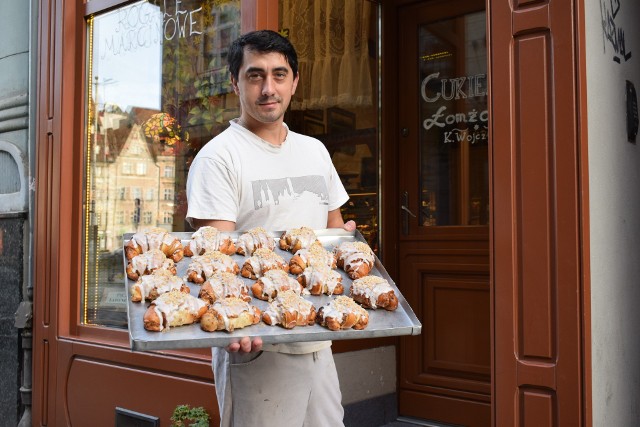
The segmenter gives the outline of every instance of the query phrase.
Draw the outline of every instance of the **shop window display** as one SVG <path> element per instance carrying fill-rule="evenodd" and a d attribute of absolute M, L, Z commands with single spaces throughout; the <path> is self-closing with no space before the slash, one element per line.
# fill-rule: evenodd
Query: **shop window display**
<path fill-rule="evenodd" d="M 87 19 L 86 120 L 85 151 L 84 272 L 81 319 L 84 324 L 126 328 L 126 303 L 128 296 L 123 285 L 123 235 L 153 226 L 176 232 L 191 231 L 185 220 L 186 208 L 185 185 L 190 162 L 204 144 L 227 127 L 230 119 L 239 116 L 239 103 L 230 85 L 226 59 L 227 46 L 241 33 L 241 0 L 197 0 L 166 1 L 150 0 L 130 3 Z M 316 136 L 327 145 L 341 177 L 352 197 L 343 210 L 344 219 L 355 219 L 364 235 L 377 247 L 378 189 L 377 77 L 377 5 L 365 0 L 331 2 L 331 9 L 325 10 L 325 3 L 308 0 L 284 0 L 279 2 L 279 30 L 289 36 L 300 54 L 301 87 L 285 119 L 292 130 Z M 337 84 L 312 85 L 321 74 L 324 82 Z M 326 32 L 319 40 L 314 40 L 314 31 Z"/>

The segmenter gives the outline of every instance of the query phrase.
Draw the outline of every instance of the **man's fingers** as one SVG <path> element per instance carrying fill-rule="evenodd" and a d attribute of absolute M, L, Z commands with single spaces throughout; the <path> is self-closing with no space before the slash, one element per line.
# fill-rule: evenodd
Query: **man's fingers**
<path fill-rule="evenodd" d="M 249 337 L 243 337 L 240 342 L 240 352 L 248 353 L 251 352 L 252 343 Z"/>
<path fill-rule="evenodd" d="M 351 220 L 348 220 L 344 225 L 344 229 L 347 231 L 353 231 L 356 229 L 356 225 L 355 221 Z"/>
<path fill-rule="evenodd" d="M 262 343 L 263 345 L 261 338 L 255 338 L 255 339 L 251 341 L 251 351 L 254 352 L 258 352 L 262 350 Z"/>
<path fill-rule="evenodd" d="M 234 342 L 229 344 L 226 348 L 226 352 L 238 352 L 243 353 L 258 352 L 262 350 L 262 339 L 259 337 L 253 339 L 253 340 L 248 337 L 244 337 L 238 342 Z"/>
<path fill-rule="evenodd" d="M 226 351 L 229 352 L 238 352 L 240 348 L 240 344 L 237 342 L 235 342 L 230 344 L 226 347 Z"/>

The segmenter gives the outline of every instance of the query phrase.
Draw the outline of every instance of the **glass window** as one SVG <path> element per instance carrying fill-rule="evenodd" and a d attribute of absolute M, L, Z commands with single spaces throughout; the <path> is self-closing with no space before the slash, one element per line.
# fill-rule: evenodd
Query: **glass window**
<path fill-rule="evenodd" d="M 239 116 L 239 102 L 230 85 L 226 59 L 228 46 L 240 33 L 240 0 L 187 0 L 177 1 L 150 0 L 129 3 L 87 19 L 87 39 L 86 136 L 85 219 L 86 231 L 82 322 L 86 324 L 126 327 L 126 311 L 123 263 L 123 235 L 153 224 L 175 232 L 187 231 L 185 185 L 190 162 L 204 144 L 227 127 L 229 120 Z M 379 192 L 378 187 L 378 4 L 368 0 L 317 2 L 310 0 L 280 0 L 278 4 L 280 31 L 289 36 L 299 52 L 301 82 L 285 119 L 292 130 L 315 136 L 325 144 L 351 197 L 343 212 L 345 220 L 354 219 L 373 247 L 377 249 Z M 114 304 L 114 293 L 120 292 L 122 304 Z"/>
<path fill-rule="evenodd" d="M 240 34 L 240 0 L 189 0 L 175 1 L 150 0 L 134 2 L 88 19 L 87 73 L 88 77 L 86 115 L 89 130 L 86 136 L 87 170 L 85 193 L 87 210 L 85 220 L 89 227 L 85 236 L 86 256 L 82 321 L 86 324 L 126 327 L 126 300 L 122 262 L 122 236 L 144 226 L 155 225 L 154 217 L 161 219 L 161 225 L 171 231 L 186 231 L 186 203 L 184 195 L 188 165 L 201 146 L 226 127 L 229 119 L 239 116 L 237 98 L 230 87 L 226 62 L 227 45 Z M 152 202 L 158 193 L 167 201 L 160 206 Z M 120 292 L 122 304 L 114 304 L 113 292 Z"/>
<path fill-rule="evenodd" d="M 378 219 L 379 201 L 378 178 L 379 165 L 378 146 L 378 58 L 377 54 L 378 38 L 378 6 L 376 2 L 361 0 L 322 2 L 310 0 L 281 0 L 279 12 L 282 33 L 286 33 L 298 51 L 300 81 L 285 120 L 292 130 L 313 136 L 321 140 L 327 147 L 338 172 L 350 196 L 350 201 L 341 208 L 344 220 L 355 220 L 359 229 L 374 249 L 378 247 Z"/>
<path fill-rule="evenodd" d="M 485 12 L 478 12 L 421 26 L 419 33 L 420 72 L 420 118 L 422 125 L 420 129 L 420 224 L 424 226 L 471 225 L 487 225 L 489 219 L 488 168 L 488 123 L 485 24 Z"/>

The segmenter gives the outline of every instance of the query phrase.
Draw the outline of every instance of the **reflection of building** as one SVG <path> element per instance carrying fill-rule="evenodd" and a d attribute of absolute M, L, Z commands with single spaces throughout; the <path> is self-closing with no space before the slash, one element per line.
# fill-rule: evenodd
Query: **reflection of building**
<path fill-rule="evenodd" d="M 102 137 L 106 138 L 96 144 L 94 187 L 95 213 L 94 224 L 97 226 L 100 250 L 112 251 L 121 247 L 123 234 L 150 227 L 162 227 L 168 230 L 172 229 L 176 195 L 176 157 L 169 151 L 165 151 L 160 144 L 155 145 L 145 137 L 142 126 L 128 119 L 122 114 L 105 113 L 102 122 Z M 113 135 L 116 141 L 109 141 L 109 135 Z M 119 132 L 123 126 L 126 132 Z"/>

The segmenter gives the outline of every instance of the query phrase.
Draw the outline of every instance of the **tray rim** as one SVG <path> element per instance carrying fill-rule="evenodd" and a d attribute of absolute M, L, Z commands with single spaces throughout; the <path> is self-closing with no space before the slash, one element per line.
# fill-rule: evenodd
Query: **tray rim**
<path fill-rule="evenodd" d="M 298 327 L 291 330 L 287 330 L 278 326 L 262 325 L 267 328 L 273 328 L 276 333 L 264 335 L 252 327 L 248 327 L 231 332 L 201 332 L 212 335 L 208 337 L 187 339 L 182 338 L 183 333 L 173 335 L 168 338 L 164 336 L 169 331 L 157 332 L 143 331 L 143 336 L 133 334 L 131 308 L 140 303 L 133 303 L 130 299 L 130 287 L 133 282 L 124 273 L 124 282 L 127 299 L 127 328 L 131 350 L 138 351 L 171 350 L 198 348 L 223 347 L 244 337 L 261 337 L 264 344 L 284 344 L 294 342 L 323 341 L 333 341 L 349 339 L 363 339 L 381 337 L 415 335 L 421 334 L 422 326 L 410 305 L 377 256 L 375 255 L 374 269 L 384 278 L 389 281 L 397 295 L 402 312 L 409 319 L 406 324 L 385 328 L 381 327 L 361 330 L 350 330 L 333 331 L 318 325 L 307 327 Z M 352 232 L 339 228 L 314 229 L 314 231 L 320 240 L 329 238 L 350 239 L 367 243 L 360 231 L 356 229 Z M 179 238 L 183 243 L 189 240 L 194 232 L 166 232 Z M 242 230 L 222 232 L 236 239 L 246 231 Z M 280 230 L 267 230 L 270 236 L 278 239 L 284 231 Z M 123 233 L 123 246 L 127 243 L 136 232 Z M 183 331 L 195 327 L 200 331 L 198 324 L 176 327 Z M 127 265 L 126 252 L 123 250 L 123 267 Z M 146 339 L 145 335 L 162 337 L 162 339 Z M 368 309 L 370 316 L 375 310 Z M 189 287 L 196 286 L 188 282 Z"/>

